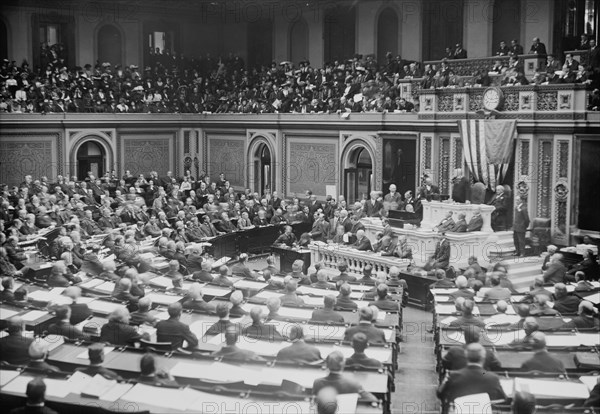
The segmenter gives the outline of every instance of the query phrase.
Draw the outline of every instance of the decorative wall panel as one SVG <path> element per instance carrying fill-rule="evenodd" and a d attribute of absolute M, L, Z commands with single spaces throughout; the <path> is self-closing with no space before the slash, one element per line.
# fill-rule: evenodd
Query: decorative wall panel
<path fill-rule="evenodd" d="M 133 175 L 142 174 L 147 174 L 151 171 L 156 171 L 161 176 L 166 175 L 167 171 L 171 170 L 171 165 L 169 161 L 171 158 L 170 139 L 148 138 L 146 139 L 123 139 L 124 155 L 123 164 L 125 170 L 130 170 Z"/>
<path fill-rule="evenodd" d="M 59 133 L 53 134 L 23 134 L 16 133 L 10 134 L 2 135 L 0 139 L 0 182 L 5 183 L 11 186 L 20 184 L 24 179 L 24 175 L 32 175 L 36 180 L 42 176 L 46 176 L 51 180 L 55 179 L 59 169 L 57 153 L 57 144 L 60 137 Z"/>
<path fill-rule="evenodd" d="M 537 161 L 538 159 L 537 167 L 538 165 L 537 196 L 538 201 L 537 208 L 537 217 L 544 218 L 550 218 L 551 201 L 552 169 L 552 156 L 553 150 L 552 145 L 552 141 L 548 140 L 540 140 Z"/>
<path fill-rule="evenodd" d="M 441 194 L 449 194 L 450 171 L 451 165 L 450 142 L 450 137 L 440 137 L 439 158 L 439 188 Z"/>
<path fill-rule="evenodd" d="M 319 196 L 323 196 L 327 195 L 326 188 L 327 185 L 337 185 L 337 180 L 338 164 L 337 145 L 333 143 L 323 143 L 322 139 L 318 141 L 314 139 L 295 139 L 288 138 L 287 177 L 288 186 L 287 190 L 288 194 L 291 193 L 301 194 L 310 189 L 315 194 Z M 316 142 L 309 142 L 312 140 Z"/>
<path fill-rule="evenodd" d="M 569 162 L 571 149 L 571 141 L 567 139 L 559 139 L 555 141 L 555 167 L 553 170 L 554 175 L 553 188 L 552 231 L 552 239 L 553 243 L 561 245 L 569 245 L 569 213 L 568 208 L 570 201 L 570 195 L 571 191 Z"/>
<path fill-rule="evenodd" d="M 246 187 L 246 179 L 245 175 L 246 171 L 245 152 L 245 139 L 233 139 L 228 136 L 209 135 L 208 142 L 209 151 L 207 169 L 211 177 L 217 177 L 222 172 L 233 187 Z"/>

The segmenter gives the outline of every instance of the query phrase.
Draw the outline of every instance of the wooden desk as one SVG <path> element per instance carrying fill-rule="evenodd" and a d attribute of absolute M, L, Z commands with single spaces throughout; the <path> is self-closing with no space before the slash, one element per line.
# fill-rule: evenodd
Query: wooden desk
<path fill-rule="evenodd" d="M 306 273 L 311 264 L 311 252 L 307 249 L 297 249 L 281 246 L 272 245 L 271 250 L 275 259 L 275 266 L 280 269 L 280 273 L 288 273 L 292 272 L 292 265 L 295 260 L 303 260 L 304 263 L 302 271 Z"/>

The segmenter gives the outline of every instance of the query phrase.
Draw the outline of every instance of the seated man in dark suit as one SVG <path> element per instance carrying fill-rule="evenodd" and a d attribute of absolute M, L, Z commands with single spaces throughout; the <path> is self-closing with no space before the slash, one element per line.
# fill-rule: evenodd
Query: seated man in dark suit
<path fill-rule="evenodd" d="M 458 289 L 449 295 L 450 299 L 454 301 L 459 297 L 463 297 L 466 299 L 474 299 L 475 294 L 472 290 L 468 288 L 468 280 L 463 276 L 458 276 L 455 280 L 455 284 Z"/>
<path fill-rule="evenodd" d="M 168 306 L 169 319 L 158 322 L 156 326 L 157 332 L 157 342 L 171 342 L 173 350 L 183 347 L 184 340 L 187 342 L 187 348 L 195 348 L 198 344 L 198 339 L 194 333 L 190 330 L 189 326 L 179 321 L 182 311 L 182 306 L 178 301 Z"/>
<path fill-rule="evenodd" d="M 312 314 L 311 321 L 316 322 L 339 323 L 344 323 L 344 319 L 342 315 L 334 310 L 336 300 L 335 296 L 331 295 L 327 295 L 323 298 L 324 302 L 324 305 L 322 309 L 315 309 Z"/>
<path fill-rule="evenodd" d="M 224 333 L 229 326 L 232 326 L 239 330 L 239 326 L 230 321 L 230 304 L 226 302 L 221 302 L 217 304 L 216 313 L 219 318 L 219 320 L 212 325 L 206 332 L 205 335 L 216 335 Z"/>
<path fill-rule="evenodd" d="M 194 271 L 193 275 L 192 273 L 192 278 L 200 282 L 207 282 L 211 283 L 214 279 L 211 273 L 211 267 L 210 263 L 206 262 L 202 262 L 201 266 L 201 270 Z"/>
<path fill-rule="evenodd" d="M 467 366 L 467 362 L 465 352 L 467 346 L 472 343 L 479 343 L 481 331 L 479 327 L 471 325 L 472 326 L 465 326 L 462 331 L 464 335 L 465 345 L 451 347 L 443 358 L 442 363 L 444 367 L 447 371 L 456 371 L 464 368 Z M 490 349 L 486 351 L 486 355 L 483 364 L 484 370 L 493 371 L 498 370 L 502 367 L 494 351 Z"/>
<path fill-rule="evenodd" d="M 455 320 L 451 322 L 449 326 L 451 327 L 464 329 L 464 327 L 469 326 L 477 326 L 483 329 L 485 327 L 485 323 L 481 319 L 474 316 L 473 312 L 475 305 L 474 301 L 470 299 L 466 299 L 462 306 L 462 315 Z"/>
<path fill-rule="evenodd" d="M 464 213 L 458 213 L 458 219 L 455 224 L 453 228 L 448 231 L 461 233 L 467 231 L 467 224 L 465 218 L 466 217 Z"/>
<path fill-rule="evenodd" d="M 298 285 L 309 285 L 312 283 L 309 277 L 303 272 L 304 264 L 304 260 L 295 260 L 292 264 L 292 272 L 287 275 L 297 280 Z"/>
<path fill-rule="evenodd" d="M 478 210 L 475 210 L 473 215 L 469 221 L 468 225 L 466 230 L 467 232 L 480 231 L 483 226 L 483 218 L 482 218 L 480 209 L 476 209 Z"/>
<path fill-rule="evenodd" d="M 14 317 L 8 320 L 8 335 L 0 339 L 0 360 L 7 362 L 14 365 L 24 365 L 28 363 L 30 359 L 28 352 L 28 348 L 34 340 L 34 337 L 23 336 L 24 321 L 18 317 Z"/>
<path fill-rule="evenodd" d="M 434 254 L 430 257 L 427 263 L 425 264 L 424 269 L 428 271 L 435 269 L 447 269 L 449 265 L 450 257 L 450 244 L 445 235 L 445 232 L 442 232 L 442 239 L 438 241 Z"/>
<path fill-rule="evenodd" d="M 368 342 L 367 338 L 365 334 L 359 332 L 352 337 L 351 342 L 354 352 L 346 361 L 346 367 L 353 368 L 382 368 L 383 364 L 376 359 L 366 356 L 365 351 L 368 346 Z"/>
<path fill-rule="evenodd" d="M 74 370 L 82 372 L 93 377 L 97 374 L 99 374 L 107 379 L 120 379 L 120 377 L 117 373 L 102 366 L 104 359 L 104 343 L 92 343 L 88 348 L 88 354 L 90 365 L 86 367 L 79 367 Z"/>
<path fill-rule="evenodd" d="M 347 283 L 343 283 L 340 287 L 339 295 L 337 297 L 335 309 L 340 310 L 354 310 L 358 308 L 358 306 L 350 297 L 352 290 L 351 286 Z"/>
<path fill-rule="evenodd" d="M 530 311 L 530 315 L 535 316 L 552 316 L 557 315 L 560 313 L 551 307 L 548 302 L 550 301 L 550 297 L 544 294 L 537 294 L 535 297 L 535 301 Z"/>
<path fill-rule="evenodd" d="M 157 371 L 155 357 L 151 354 L 144 354 L 140 360 L 140 375 L 137 379 L 138 384 L 139 383 L 155 386 L 178 387 L 178 384 L 172 376 L 170 376 L 168 372 L 161 370 Z"/>
<path fill-rule="evenodd" d="M 553 287 L 555 288 L 554 299 L 554 304 L 553 309 L 562 314 L 575 314 L 578 312 L 579 304 L 581 300 L 579 297 L 572 295 L 567 292 L 566 286 L 562 283 L 558 283 Z"/>
<path fill-rule="evenodd" d="M 304 300 L 296 294 L 297 286 L 297 281 L 291 278 L 285 285 L 285 293 L 279 298 L 282 306 L 300 306 L 304 305 Z"/>
<path fill-rule="evenodd" d="M 531 344 L 534 354 L 530 359 L 524 362 L 521 367 L 522 370 L 527 372 L 536 370 L 535 371 L 559 373 L 565 373 L 565 368 L 562 362 L 553 356 L 547 351 L 545 334 L 539 331 L 535 331 L 531 336 Z"/>
<path fill-rule="evenodd" d="M 229 269 L 226 265 L 222 265 L 219 269 L 219 275 L 213 280 L 213 284 L 214 283 L 221 286 L 233 286 L 233 281 L 228 278 L 229 273 Z"/>
<path fill-rule="evenodd" d="M 289 338 L 292 344 L 280 350 L 277 355 L 276 359 L 279 361 L 283 361 L 301 363 L 314 363 L 322 360 L 320 352 L 315 346 L 307 344 L 304 340 L 304 335 L 302 326 L 298 324 L 294 324 L 290 329 L 289 334 Z"/>
<path fill-rule="evenodd" d="M 357 231 L 356 235 L 357 241 L 351 246 L 360 251 L 373 251 L 372 246 L 370 240 L 366 237 L 365 232 L 363 229 Z"/>
<path fill-rule="evenodd" d="M 234 264 L 232 268 L 232 275 L 239 276 L 248 279 L 252 279 L 256 280 L 259 277 L 257 273 L 251 270 L 248 266 L 248 256 L 245 252 L 239 255 L 239 259 L 238 263 Z"/>
<path fill-rule="evenodd" d="M 206 302 L 203 298 L 202 287 L 198 282 L 194 282 L 190 287 L 187 293 L 187 296 L 182 305 L 186 309 L 194 310 L 198 311 L 211 313 L 215 312 L 215 306 L 211 303 Z"/>
<path fill-rule="evenodd" d="M 311 284 L 311 287 L 315 287 L 315 288 L 331 290 L 331 289 L 335 289 L 335 285 L 331 283 L 328 282 L 328 276 L 327 272 L 323 269 L 319 269 L 316 274 L 317 282 Z"/>
<path fill-rule="evenodd" d="M 253 339 L 269 341 L 281 341 L 284 339 L 281 334 L 277 331 L 275 326 L 271 324 L 264 324 L 263 311 L 261 307 L 255 305 L 250 312 L 250 317 L 253 323 L 243 329 L 243 335 Z"/>
<path fill-rule="evenodd" d="M 446 278 L 446 272 L 442 269 L 438 269 L 435 271 L 435 275 L 437 279 L 437 281 L 430 285 L 431 290 L 432 289 L 437 289 L 454 288 L 455 286 L 454 282 Z"/>
<path fill-rule="evenodd" d="M 337 266 L 337 267 L 340 272 L 340 274 L 334 277 L 333 277 L 332 281 L 335 282 L 354 282 L 357 280 L 356 277 L 352 276 L 347 273 L 348 267 L 347 263 L 344 261 L 340 261 Z"/>
<path fill-rule="evenodd" d="M 506 396 L 503 390 L 498 376 L 492 372 L 486 371 L 483 367 L 486 351 L 482 345 L 478 343 L 472 343 L 466 346 L 465 352 L 467 363 L 466 367 L 452 373 L 440 386 L 437 393 L 442 402 L 446 404 L 453 402 L 456 398 L 469 395 L 481 393 L 488 393 L 490 400 L 506 399 Z"/>
<path fill-rule="evenodd" d="M 539 330 L 539 326 L 538 322 L 536 318 L 531 316 L 526 316 L 523 321 L 521 325 L 521 329 L 523 329 L 525 333 L 525 336 L 514 339 L 509 345 L 510 347 L 521 350 L 526 349 L 531 349 L 533 341 L 533 334 Z M 509 329 L 516 328 L 520 328 L 517 326 L 510 326 Z M 523 312 L 519 312 L 520 316 Z"/>
<path fill-rule="evenodd" d="M 386 339 L 384 331 L 374 326 L 372 322 L 373 318 L 373 310 L 367 307 L 359 309 L 359 321 L 358 325 L 347 328 L 344 335 L 344 341 L 349 342 L 355 334 L 360 332 L 365 334 L 369 343 L 372 344 L 382 344 L 386 343 Z"/>
<path fill-rule="evenodd" d="M 225 359 L 234 360 L 239 362 L 254 361 L 262 361 L 263 359 L 255 353 L 255 352 L 238 348 L 236 344 L 238 340 L 239 330 L 236 326 L 229 326 L 225 332 L 225 336 L 226 344 L 220 349 L 212 353 L 211 356 L 216 357 L 221 357 Z"/>
<path fill-rule="evenodd" d="M 571 329 L 575 328 L 580 329 L 600 329 L 600 322 L 596 316 L 594 305 L 590 301 L 583 300 L 579 303 L 578 312 L 578 316 L 574 318 L 563 326 L 563 328 Z"/>
<path fill-rule="evenodd" d="M 66 305 L 61 305 L 56 308 L 55 314 L 58 321 L 52 324 L 48 328 L 48 333 L 54 335 L 61 335 L 71 340 L 84 339 L 90 339 L 80 329 L 70 323 L 71 313 L 71 308 Z"/>
<path fill-rule="evenodd" d="M 262 274 L 264 281 L 267 285 L 264 290 L 280 290 L 284 288 L 283 282 L 276 280 L 272 278 L 273 273 L 269 270 L 265 269 Z"/>
<path fill-rule="evenodd" d="M 400 303 L 393 300 L 388 295 L 388 286 L 385 284 L 379 284 L 377 287 L 377 299 L 373 301 L 369 302 L 369 306 L 375 305 L 379 310 L 390 311 L 400 311 Z"/>
<path fill-rule="evenodd" d="M 13 278 L 9 276 L 2 278 L 2 285 L 3 289 L 0 293 L 0 302 L 12 302 L 14 298 L 13 291 Z"/>
<path fill-rule="evenodd" d="M 285 226 L 285 228 L 284 233 L 279 236 L 275 241 L 274 244 L 284 244 L 288 246 L 288 247 L 292 247 L 296 241 L 296 237 L 293 233 L 293 228 L 290 226 Z"/>
<path fill-rule="evenodd" d="M 565 281 L 565 277 L 567 269 L 562 262 L 563 256 L 560 254 L 556 253 L 551 256 L 547 269 L 543 272 L 543 279 L 545 283 L 562 283 Z"/>
<path fill-rule="evenodd" d="M 329 373 L 326 377 L 316 379 L 313 384 L 312 390 L 313 394 L 318 394 L 321 389 L 328 387 L 332 387 L 340 394 L 346 394 L 359 393 L 361 400 L 378 401 L 371 393 L 364 391 L 363 387 L 355 379 L 344 376 L 343 372 L 345 364 L 345 360 L 343 354 L 338 351 L 334 351 L 326 357 L 326 362 Z"/>
<path fill-rule="evenodd" d="M 32 369 L 38 372 L 58 372 L 61 370 L 59 368 L 53 365 L 49 364 L 45 361 L 48 355 L 48 342 L 39 340 L 31 343 L 28 350 L 30 361 L 27 367 Z"/>
<path fill-rule="evenodd" d="M 101 341 L 116 345 L 133 345 L 141 339 L 149 339 L 149 336 L 146 332 L 144 335 L 140 335 L 135 327 L 129 325 L 130 317 L 129 311 L 124 307 L 119 307 L 109 314 L 108 323 L 102 326 L 100 336 Z"/>
<path fill-rule="evenodd" d="M 26 394 L 27 398 L 25 406 L 16 408 L 10 411 L 10 414 L 57 414 L 57 412 L 44 405 L 45 403 L 46 385 L 41 377 L 37 377 L 28 382 L 26 389 Z"/>
<path fill-rule="evenodd" d="M 149 297 L 145 297 L 140 299 L 138 303 L 138 307 L 137 311 L 130 313 L 130 319 L 129 324 L 136 326 L 147 324 L 153 326 L 160 320 L 154 316 L 149 313 L 152 307 L 152 302 Z"/>
<path fill-rule="evenodd" d="M 202 265 L 203 261 L 202 254 L 202 248 L 195 246 L 191 248 L 190 254 L 187 257 L 187 269 L 188 273 L 192 274 L 202 270 Z"/>
<path fill-rule="evenodd" d="M 72 302 L 70 306 L 71 310 L 70 323 L 75 325 L 83 321 L 92 315 L 92 311 L 91 311 L 86 303 L 77 303 L 77 302 L 81 296 L 81 289 L 77 286 L 70 286 L 64 291 L 64 295 L 71 298 L 73 302 Z"/>

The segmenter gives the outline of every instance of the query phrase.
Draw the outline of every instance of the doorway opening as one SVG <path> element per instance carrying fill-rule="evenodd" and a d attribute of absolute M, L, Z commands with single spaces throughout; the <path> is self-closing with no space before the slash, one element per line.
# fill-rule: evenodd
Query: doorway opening
<path fill-rule="evenodd" d="M 263 195 L 268 190 L 272 191 L 273 185 L 272 179 L 271 156 L 271 152 L 269 148 L 266 144 L 262 143 L 257 147 L 253 157 L 254 170 L 253 191 Z"/>
<path fill-rule="evenodd" d="M 348 205 L 364 199 L 368 199 L 372 188 L 373 166 L 371 157 L 367 149 L 363 147 L 359 147 L 352 151 L 349 158 L 348 168 L 345 169 L 344 174 L 345 182 L 344 195 Z"/>
<path fill-rule="evenodd" d="M 87 141 L 81 145 L 77 151 L 76 157 L 77 163 L 77 176 L 81 179 L 88 177 L 88 173 L 90 173 L 96 177 L 100 177 L 105 174 L 106 155 L 102 146 L 93 141 Z"/>

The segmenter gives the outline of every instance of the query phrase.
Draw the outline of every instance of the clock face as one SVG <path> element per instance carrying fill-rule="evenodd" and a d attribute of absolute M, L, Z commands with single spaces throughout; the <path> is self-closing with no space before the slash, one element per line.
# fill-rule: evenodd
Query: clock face
<path fill-rule="evenodd" d="M 490 110 L 497 109 L 500 104 L 501 97 L 499 91 L 494 88 L 489 88 L 484 92 L 483 99 L 483 104 L 484 108 Z"/>

